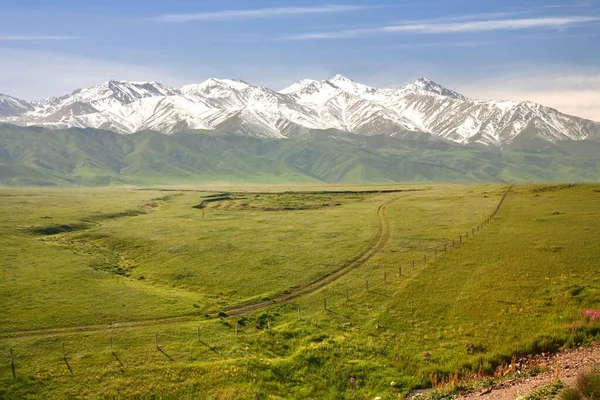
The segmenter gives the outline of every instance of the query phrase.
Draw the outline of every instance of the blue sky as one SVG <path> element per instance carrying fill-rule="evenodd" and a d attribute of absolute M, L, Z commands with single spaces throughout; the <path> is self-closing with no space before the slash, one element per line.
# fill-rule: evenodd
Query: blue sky
<path fill-rule="evenodd" d="M 422 75 L 471 97 L 537 101 L 570 113 L 600 120 L 600 0 L 419 0 L 345 0 L 307 0 L 285 1 L 261 0 L 78 1 L 68 0 L 0 0 L 0 92 L 29 100 L 64 93 L 110 79 L 155 80 L 174 86 L 200 82 L 210 77 L 238 78 L 278 90 L 302 78 L 325 79 L 340 72 L 357 81 L 375 86 L 399 86 Z"/>

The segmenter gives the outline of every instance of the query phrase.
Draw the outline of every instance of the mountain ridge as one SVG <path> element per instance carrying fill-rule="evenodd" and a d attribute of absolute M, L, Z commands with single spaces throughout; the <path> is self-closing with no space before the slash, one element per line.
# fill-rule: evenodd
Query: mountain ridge
<path fill-rule="evenodd" d="M 421 182 L 598 182 L 600 178 L 600 143 L 592 141 L 561 141 L 540 146 L 535 136 L 522 137 L 505 149 L 476 145 L 461 145 L 426 133 L 406 133 L 403 137 L 383 135 L 362 136 L 333 130 L 313 131 L 304 137 L 285 140 L 255 137 L 221 132 L 196 130 L 167 135 L 152 131 L 143 131 L 128 135 L 90 128 L 53 129 L 0 124 L 0 185 L 19 186 L 73 185 L 92 186 L 125 185 L 194 184 L 217 182 L 283 183 L 302 182 L 313 184 L 343 183 L 358 184 Z"/>
<path fill-rule="evenodd" d="M 241 80 L 211 78 L 201 83 L 172 88 L 155 81 L 135 82 L 112 80 L 84 89 L 78 89 L 67 95 L 29 102 L 0 94 L 0 121 L 26 126 L 33 125 L 60 128 L 76 127 L 105 129 L 125 134 L 148 129 L 167 134 L 172 134 L 192 129 L 221 130 L 239 134 L 280 139 L 306 136 L 313 130 L 335 129 L 359 135 L 402 135 L 408 132 L 423 132 L 462 144 L 478 143 L 490 146 L 505 146 L 528 129 L 535 129 L 539 138 L 549 142 L 600 137 L 600 123 L 564 114 L 554 109 L 533 103 L 502 100 L 486 101 L 472 99 L 423 77 L 397 88 L 381 89 L 355 82 L 342 74 L 326 80 L 303 79 L 278 92 L 262 86 L 255 86 Z"/>

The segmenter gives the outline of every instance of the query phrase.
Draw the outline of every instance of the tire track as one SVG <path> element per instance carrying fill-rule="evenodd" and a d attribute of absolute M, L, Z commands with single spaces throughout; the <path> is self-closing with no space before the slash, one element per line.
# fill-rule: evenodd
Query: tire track
<path fill-rule="evenodd" d="M 387 245 L 391 236 L 390 224 L 386 213 L 387 207 L 396 201 L 409 195 L 404 195 L 393 198 L 380 205 L 377 210 L 378 230 L 372 244 L 364 250 L 356 257 L 345 263 L 335 270 L 304 285 L 289 290 L 269 300 L 232 306 L 222 310 L 229 315 L 238 316 L 266 308 L 276 304 L 281 304 L 310 294 L 334 282 L 351 271 L 364 266 L 367 262 Z M 132 321 L 114 324 L 87 325 L 70 327 L 8 332 L 0 333 L 0 339 L 42 336 L 49 336 L 61 334 L 84 333 L 122 329 L 126 329 L 161 326 L 190 322 L 198 318 L 185 315 L 156 319 Z"/>
<path fill-rule="evenodd" d="M 364 266 L 367 262 L 387 245 L 391 236 L 390 224 L 386 213 L 387 207 L 399 199 L 407 196 L 399 196 L 388 201 L 379 206 L 377 213 L 379 222 L 378 226 L 378 230 L 374 244 L 366 249 L 355 258 L 346 263 L 336 270 L 326 275 L 322 276 L 303 286 L 279 295 L 273 299 L 243 306 L 235 306 L 224 310 L 229 315 L 242 315 L 274 305 L 288 302 L 292 300 L 312 293 L 334 282 L 351 271 Z"/>

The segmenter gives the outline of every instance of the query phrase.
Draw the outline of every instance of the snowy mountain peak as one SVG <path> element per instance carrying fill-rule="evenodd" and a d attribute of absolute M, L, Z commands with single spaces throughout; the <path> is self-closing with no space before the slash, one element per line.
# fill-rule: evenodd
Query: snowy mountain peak
<path fill-rule="evenodd" d="M 94 127 L 129 133 L 149 129 L 168 134 L 194 129 L 211 129 L 232 133 L 278 138 L 310 135 L 312 130 L 334 129 L 361 135 L 402 135 L 408 132 L 422 132 L 459 143 L 482 143 L 488 145 L 503 146 L 525 132 L 549 141 L 600 138 L 600 124 L 560 113 L 556 110 L 529 102 L 471 100 L 426 78 L 420 78 L 404 86 L 394 89 L 379 89 L 356 82 L 343 75 L 338 75 L 321 81 L 308 79 L 301 80 L 278 93 L 265 87 L 255 86 L 241 80 L 212 78 L 198 84 L 187 85 L 179 89 L 169 88 L 158 82 L 133 82 L 112 80 L 59 97 L 55 97 L 40 101 L 28 102 L 0 94 L 0 120 L 16 124 L 61 127 Z"/>
<path fill-rule="evenodd" d="M 373 87 L 362 84 L 354 81 L 350 79 L 343 75 L 337 75 L 331 79 L 323 82 L 339 89 L 345 93 L 365 100 L 372 101 L 376 101 L 380 100 L 382 95 L 382 91 Z"/>
<path fill-rule="evenodd" d="M 302 79 L 291 85 L 281 90 L 280 93 L 285 94 L 289 94 L 301 91 L 307 87 L 311 85 L 319 83 L 319 81 L 310 79 Z"/>
<path fill-rule="evenodd" d="M 241 80 L 231 79 L 227 79 L 209 78 L 209 79 L 199 84 L 194 84 L 186 85 L 181 88 L 181 92 L 188 95 L 205 95 L 217 91 L 230 90 L 241 91 L 252 87 L 251 85 Z"/>
<path fill-rule="evenodd" d="M 435 94 L 460 100 L 467 100 L 466 97 L 452 90 L 448 89 L 429 79 L 425 77 L 421 77 L 416 80 L 402 87 L 401 89 L 407 91 L 415 92 L 422 95 L 425 94 Z"/>
<path fill-rule="evenodd" d="M 355 83 L 354 81 L 342 74 L 338 74 L 333 77 L 334 78 L 329 79 L 330 82 L 335 82 L 333 83 L 340 82 L 350 82 Z"/>
<path fill-rule="evenodd" d="M 238 90 L 242 90 L 247 89 L 247 88 L 253 86 L 242 80 L 236 79 L 222 79 L 212 78 L 207 81 L 208 83 L 215 85 L 223 85 L 228 86 L 234 88 Z"/>
<path fill-rule="evenodd" d="M 166 96 L 176 94 L 177 91 L 157 82 L 134 82 L 115 80 L 110 80 L 88 88 L 78 89 L 69 94 L 59 97 L 52 97 L 31 103 L 38 108 L 40 114 L 46 116 L 71 105 L 77 103 L 81 105 L 86 105 L 84 109 L 103 111 L 116 106 L 123 106 L 144 98 L 159 96 Z"/>
<path fill-rule="evenodd" d="M 18 99 L 8 95 L 0 94 L 0 116 L 5 117 L 13 116 L 17 116 L 22 114 L 33 109 L 33 107 L 27 102 L 23 100 Z"/>

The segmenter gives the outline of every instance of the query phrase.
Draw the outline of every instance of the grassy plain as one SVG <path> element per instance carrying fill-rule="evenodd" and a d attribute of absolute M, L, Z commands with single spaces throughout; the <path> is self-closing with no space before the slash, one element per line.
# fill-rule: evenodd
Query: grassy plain
<path fill-rule="evenodd" d="M 0 191 L 0 298 L 5 312 L 0 315 L 0 397 L 145 397 L 151 395 L 184 398 L 402 398 L 409 390 L 430 385 L 433 373 L 441 378 L 453 372 L 490 371 L 516 353 L 552 350 L 591 339 L 599 327 L 581 317 L 582 309 L 597 307 L 600 296 L 600 246 L 600 188 L 596 186 L 514 186 L 495 219 L 473 236 L 471 231 L 490 217 L 508 187 L 500 185 L 412 185 L 386 188 L 407 191 L 366 193 L 293 192 L 277 193 L 273 190 L 236 193 L 221 187 L 218 191 L 110 189 L 8 189 Z M 312 293 L 244 315 L 229 316 L 226 311 L 243 304 L 262 301 L 306 284 L 341 267 L 377 242 L 379 205 L 394 200 L 385 210 L 390 232 L 384 246 L 364 264 Z M 226 190 L 230 199 L 205 203 L 205 209 L 192 208 Z M 17 380 L 11 377 L 9 350 L 13 348 L 16 356 Z M 68 368 L 60 347 L 65 342 Z"/>

